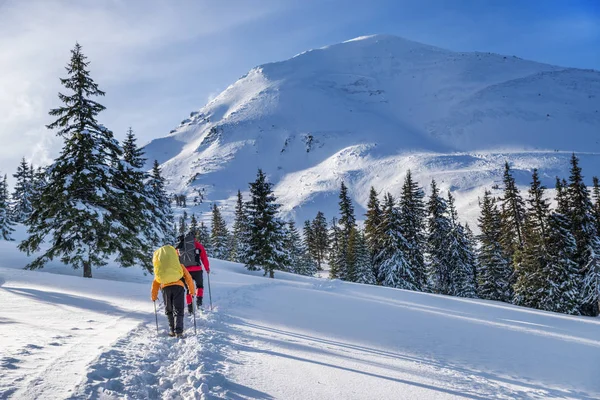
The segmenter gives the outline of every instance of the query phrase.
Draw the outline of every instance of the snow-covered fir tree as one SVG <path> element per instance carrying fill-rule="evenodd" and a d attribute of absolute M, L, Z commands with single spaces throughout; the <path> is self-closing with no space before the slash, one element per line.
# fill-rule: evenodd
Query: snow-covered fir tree
<path fill-rule="evenodd" d="M 246 260 L 246 267 L 250 270 L 256 270 L 261 266 L 266 274 L 273 278 L 275 269 L 284 269 L 283 260 L 283 237 L 282 232 L 283 224 L 279 219 L 277 215 L 280 206 L 276 202 L 276 198 L 273 193 L 272 183 L 268 182 L 266 176 L 259 168 L 256 180 L 250 184 L 250 199 L 247 204 L 249 231 L 249 248 Z"/>
<path fill-rule="evenodd" d="M 569 204 L 565 186 L 557 177 L 556 182 L 556 198 L 557 208 L 549 216 L 547 227 L 547 259 L 542 274 L 542 289 L 543 297 L 540 302 L 540 308 L 544 310 L 576 315 L 580 314 L 581 290 L 581 275 L 575 259 L 577 249 L 576 240 L 570 230 L 572 225 L 569 219 Z"/>
<path fill-rule="evenodd" d="M 5 175 L 0 181 L 0 240 L 12 241 L 13 239 L 11 235 L 14 231 L 14 223 L 11 212 L 10 208 L 9 197 L 9 193 L 7 180 L 7 176 Z"/>
<path fill-rule="evenodd" d="M 450 245 L 449 240 L 449 236 L 451 228 L 451 224 L 448 216 L 447 203 L 440 195 L 436 182 L 432 179 L 431 188 L 431 194 L 427 206 L 428 213 L 427 222 L 427 236 L 426 245 L 428 281 L 427 285 L 429 292 L 441 294 L 452 294 L 452 284 L 451 277 L 452 273 L 448 250 Z"/>
<path fill-rule="evenodd" d="M 286 235 L 284 241 L 284 247 L 286 251 L 286 257 L 289 263 L 289 271 L 298 274 L 310 276 L 314 275 L 317 271 L 317 265 L 314 259 L 309 256 L 309 252 L 305 245 L 305 243 L 297 229 L 293 220 L 290 220 L 287 224 Z"/>
<path fill-rule="evenodd" d="M 478 219 L 478 224 L 481 232 L 478 237 L 480 245 L 478 256 L 478 262 L 479 270 L 477 275 L 478 283 L 478 295 L 480 298 L 499 301 L 510 302 L 511 298 L 511 292 L 510 283 L 512 272 L 510 265 L 506 257 L 500 242 L 502 234 L 501 229 L 501 217 L 496 203 L 496 199 L 492 197 L 490 192 L 486 190 L 483 199 L 480 203 L 481 213 Z"/>
<path fill-rule="evenodd" d="M 41 194 L 45 188 L 48 183 L 48 179 L 47 168 L 40 166 L 34 169 L 32 165 L 32 171 L 33 175 L 32 182 L 32 208 L 35 208 L 35 206 L 39 201 Z"/>
<path fill-rule="evenodd" d="M 478 280 L 477 273 L 479 269 L 477 254 L 477 240 L 470 227 L 467 222 L 464 227 L 466 237 L 468 246 L 468 253 L 471 258 L 467 263 L 472 266 L 472 270 L 473 282 L 476 296 L 479 291 L 478 284 Z"/>
<path fill-rule="evenodd" d="M 379 269 L 381 262 L 378 257 L 381 253 L 383 240 L 382 229 L 381 231 L 383 215 L 380 202 L 378 198 L 378 194 L 375 188 L 371 187 L 370 189 L 369 198 L 364 226 L 366 243 L 369 250 L 374 276 L 380 276 Z"/>
<path fill-rule="evenodd" d="M 295 266 L 295 273 L 302 275 L 309 276 L 315 276 L 318 271 L 318 267 L 315 261 L 306 250 L 304 247 L 299 266 Z"/>
<path fill-rule="evenodd" d="M 600 185 L 598 177 L 594 176 L 593 179 L 592 200 L 593 204 L 593 212 L 595 223 L 596 228 L 596 232 L 600 233 Z"/>
<path fill-rule="evenodd" d="M 209 257 L 213 257 L 213 250 L 210 231 L 203 221 L 201 221 L 199 226 L 197 235 L 197 239 L 204 247 Z"/>
<path fill-rule="evenodd" d="M 359 232 L 357 226 L 351 229 L 348 241 L 346 257 L 346 264 L 345 271 L 343 279 L 350 282 L 356 282 L 357 276 L 356 266 L 357 260 L 357 252 L 359 244 Z"/>
<path fill-rule="evenodd" d="M 12 175 L 16 179 L 14 190 L 12 194 L 12 211 L 14 222 L 24 223 L 31 214 L 33 210 L 34 184 L 34 170 L 32 165 L 31 165 L 23 158 L 17 168 L 16 173 Z"/>
<path fill-rule="evenodd" d="M 229 259 L 234 262 L 245 263 L 246 256 L 248 252 L 249 240 L 249 228 L 246 208 L 241 191 L 238 189 L 233 228 L 231 238 L 230 256 Z"/>
<path fill-rule="evenodd" d="M 303 269 L 308 267 L 308 271 L 304 272 L 297 272 L 304 275 L 314 275 L 320 270 L 319 265 L 319 260 L 316 254 L 318 250 L 317 249 L 315 241 L 315 238 L 312 221 L 306 220 L 304 224 L 303 231 L 302 239 L 303 253 Z"/>
<path fill-rule="evenodd" d="M 156 159 L 149 177 L 146 183 L 146 191 L 148 194 L 149 202 L 154 206 L 153 213 L 154 216 L 151 222 L 154 230 L 154 240 L 152 244 L 156 248 L 168 243 L 176 243 L 178 229 L 173 229 L 174 219 L 170 200 L 165 188 L 165 180 L 161 173 L 160 167 Z"/>
<path fill-rule="evenodd" d="M 406 240 L 407 244 L 406 258 L 414 273 L 416 281 L 416 286 L 418 290 L 423 290 L 426 282 L 426 269 L 424 255 L 426 245 L 425 230 L 425 219 L 427 214 L 424 201 L 425 195 L 423 190 L 413 178 L 410 170 L 408 170 L 403 184 L 400 200 L 401 227 L 403 235 Z"/>
<path fill-rule="evenodd" d="M 106 264 L 108 257 L 136 245 L 135 238 L 136 227 L 132 216 L 122 209 L 124 195 L 119 188 L 121 148 L 111 132 L 97 122 L 96 117 L 105 107 L 90 98 L 105 95 L 90 77 L 87 60 L 77 43 L 67 68 L 68 77 L 60 83 L 73 94 L 58 93 L 63 106 L 49 111 L 57 120 L 48 125 L 48 129 L 58 129 L 57 134 L 65 141 L 59 156 L 47 170 L 48 182 L 36 202 L 34 211 L 29 220 L 28 238 L 19 245 L 20 250 L 30 253 L 42 252 L 27 267 L 31 269 L 43 267 L 47 261 L 59 258 L 64 263 L 83 269 L 83 277 L 92 277 L 92 267 Z M 42 250 L 40 246 L 43 242 L 50 244 Z"/>
<path fill-rule="evenodd" d="M 372 263 L 372 257 L 370 253 L 364 233 L 358 229 L 354 229 L 352 241 L 355 247 L 353 263 L 354 265 L 354 282 L 365 284 L 376 284 L 376 280 Z"/>
<path fill-rule="evenodd" d="M 319 211 L 316 216 L 311 225 L 312 230 L 314 237 L 313 245 L 314 247 L 314 259 L 316 260 L 318 269 L 323 270 L 322 265 L 326 259 L 329 247 L 329 235 L 326 217 L 323 212 Z"/>
<path fill-rule="evenodd" d="M 389 193 L 387 193 L 384 200 L 381 228 L 383 239 L 381 253 L 375 258 L 382 261 L 379 267 L 379 276 L 377 280 L 384 286 L 412 290 L 418 290 L 417 283 L 417 279 L 406 257 L 406 252 L 407 244 L 401 230 L 400 212 L 396 206 L 393 196 Z"/>
<path fill-rule="evenodd" d="M 190 233 L 191 231 L 194 235 L 197 240 L 198 238 L 198 230 L 199 228 L 198 221 L 195 214 L 193 212 L 192 215 L 190 219 L 189 230 Z"/>
<path fill-rule="evenodd" d="M 502 235 L 500 240 L 505 256 L 509 262 L 512 271 L 520 262 L 519 258 L 523 247 L 523 226 L 525 215 L 525 205 L 510 168 L 508 161 L 505 164 L 503 180 L 504 186 L 503 196 L 500 200 L 501 220 L 501 231 Z M 511 285 L 514 284 L 515 275 L 511 277 Z"/>
<path fill-rule="evenodd" d="M 306 220 L 303 225 L 302 242 L 307 254 L 317 263 L 315 238 L 311 220 Z"/>
<path fill-rule="evenodd" d="M 343 249 L 343 235 L 337 219 L 334 217 L 331 222 L 329 232 L 329 241 L 330 245 L 329 254 L 329 265 L 330 269 L 329 274 L 330 279 L 340 279 L 346 264 L 346 253 Z"/>
<path fill-rule="evenodd" d="M 583 303 L 581 307 L 582 314 L 594 316 L 598 315 L 600 298 L 600 241 L 595 226 L 595 221 L 593 213 L 593 205 L 590 198 L 588 189 L 584 182 L 581 168 L 577 157 L 573 154 L 571 161 L 571 168 L 567 193 L 569 201 L 570 218 L 572 225 L 571 231 L 576 239 L 577 249 L 575 260 L 583 273 Z"/>
<path fill-rule="evenodd" d="M 127 218 L 121 218 L 130 224 L 129 229 L 123 233 L 128 236 L 120 242 L 125 245 L 120 250 L 117 260 L 123 266 L 129 266 L 138 265 L 144 267 L 148 272 L 153 270 L 151 255 L 154 249 L 160 245 L 160 239 L 157 233 L 155 220 L 159 214 L 155 203 L 146 183 L 149 178 L 148 173 L 143 169 L 146 162 L 143 149 L 139 148 L 131 126 L 127 132 L 126 138 L 123 144 L 123 154 L 121 162 L 118 166 L 115 185 L 119 192 L 120 213 L 127 216 Z"/>
<path fill-rule="evenodd" d="M 211 233 L 212 255 L 215 258 L 223 260 L 227 259 L 230 252 L 229 246 L 230 242 L 229 233 L 225 220 L 224 220 L 217 204 L 213 204 L 212 209 L 212 226 Z"/>
<path fill-rule="evenodd" d="M 189 231 L 188 220 L 188 216 L 187 211 L 184 211 L 182 215 L 180 216 L 178 226 L 178 236 L 185 236 Z"/>
<path fill-rule="evenodd" d="M 356 227 L 356 220 L 353 205 L 346 186 L 343 181 L 340 188 L 339 201 L 340 218 L 339 220 L 341 237 L 338 240 L 338 245 L 339 247 L 337 251 L 340 257 L 340 262 L 342 262 L 338 273 L 338 277 L 343 280 L 351 280 L 353 276 L 353 267 L 351 260 L 355 256 L 349 251 L 353 250 L 350 246 L 350 237 L 351 233 Z"/>
<path fill-rule="evenodd" d="M 448 234 L 448 241 L 447 258 L 450 286 L 450 294 L 459 297 L 473 298 L 477 297 L 474 269 L 473 263 L 475 258 L 464 227 L 459 223 L 454 198 L 450 192 L 448 192 L 448 212 L 450 219 L 450 230 Z"/>
<path fill-rule="evenodd" d="M 523 247 L 519 265 L 515 266 L 516 281 L 514 285 L 514 295 L 513 300 L 514 304 L 535 308 L 542 308 L 542 302 L 545 296 L 544 289 L 545 278 L 544 273 L 548 259 L 547 248 L 547 224 L 549 212 L 549 202 L 544 196 L 545 187 L 540 182 L 537 169 L 534 169 L 530 188 L 528 194 L 525 218 L 522 228 Z"/>

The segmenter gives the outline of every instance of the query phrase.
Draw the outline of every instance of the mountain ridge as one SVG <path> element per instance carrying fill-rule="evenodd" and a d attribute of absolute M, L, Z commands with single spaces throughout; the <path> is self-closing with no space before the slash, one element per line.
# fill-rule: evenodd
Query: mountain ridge
<path fill-rule="evenodd" d="M 372 181 L 382 191 L 395 190 L 407 169 L 399 168 L 386 180 L 379 179 L 380 168 L 390 168 L 388 159 L 400 164 L 407 154 L 438 154 L 437 163 L 448 162 L 447 172 L 434 171 L 426 165 L 411 164 L 422 185 L 427 186 L 430 179 L 444 175 L 441 188 L 458 190 L 459 209 L 472 207 L 475 192 L 469 194 L 469 201 L 461 202 L 460 194 L 490 186 L 501 172 L 501 165 L 489 164 L 469 178 L 483 185 L 474 190 L 460 175 L 449 176 L 448 172 L 456 171 L 464 154 L 486 152 L 506 153 L 507 160 L 520 165 L 510 154 L 525 153 L 538 154 L 539 162 L 527 162 L 528 168 L 543 168 L 550 159 L 566 152 L 600 153 L 600 146 L 593 134 L 600 131 L 600 72 L 560 67 L 489 53 L 455 52 L 388 35 L 376 35 L 356 39 L 301 53 L 287 60 L 263 64 L 252 69 L 197 112 L 193 113 L 168 135 L 150 142 L 146 147 L 149 160 L 159 159 L 170 182 L 169 191 L 188 194 L 197 188 L 204 189 L 207 201 L 224 204 L 226 216 L 237 189 L 245 190 L 260 166 L 275 184 L 275 191 L 285 199 L 283 213 L 291 217 L 305 218 L 322 204 L 325 211 L 335 212 L 335 202 L 329 199 L 341 180 L 347 180 L 359 206 L 365 205 L 363 195 Z M 319 164 L 335 171 L 322 185 L 307 182 Z M 362 161 L 365 169 L 336 169 L 341 164 Z M 547 173 L 565 174 L 567 163 L 559 169 L 553 160 Z M 586 163 L 596 169 L 595 156 L 586 156 Z M 200 206 L 197 211 L 204 212 L 209 208 Z M 552 184 L 549 174 L 545 183 Z"/>

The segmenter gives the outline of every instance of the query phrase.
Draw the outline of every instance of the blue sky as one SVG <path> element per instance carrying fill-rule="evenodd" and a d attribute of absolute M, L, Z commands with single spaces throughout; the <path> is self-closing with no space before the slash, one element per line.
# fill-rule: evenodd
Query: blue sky
<path fill-rule="evenodd" d="M 600 69 L 600 0 L 319 0 L 201 0 L 191 1 L 146 0 L 0 0 L 0 124 L 0 172 L 11 174 L 22 155 L 38 163 L 46 163 L 57 155 L 61 142 L 43 126 L 51 121 L 47 110 L 58 105 L 56 94 L 61 89 L 58 78 L 63 75 L 69 52 L 76 40 L 81 43 L 91 62 L 92 76 L 108 95 L 101 102 L 109 108 L 98 118 L 120 138 L 131 124 L 143 143 L 167 133 L 192 111 L 198 109 L 254 66 L 291 57 L 300 52 L 364 35 L 378 33 L 392 34 L 457 51 L 489 51 L 571 67 Z"/>

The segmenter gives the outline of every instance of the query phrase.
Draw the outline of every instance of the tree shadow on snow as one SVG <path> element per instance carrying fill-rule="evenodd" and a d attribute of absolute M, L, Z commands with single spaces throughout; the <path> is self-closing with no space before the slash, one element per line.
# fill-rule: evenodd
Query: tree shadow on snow
<path fill-rule="evenodd" d="M 284 348 L 295 348 L 299 351 L 346 359 L 398 372 L 415 374 L 410 371 L 390 365 L 367 360 L 351 356 L 348 351 L 362 352 L 379 357 L 403 360 L 420 364 L 425 364 L 439 369 L 456 371 L 465 376 L 479 376 L 489 380 L 505 383 L 514 387 L 508 388 L 493 386 L 487 386 L 488 391 L 492 391 L 496 395 L 504 395 L 509 397 L 528 398 L 532 396 L 531 392 L 517 390 L 518 386 L 525 387 L 555 398 L 578 398 L 584 400 L 592 400 L 597 399 L 585 392 L 570 390 L 558 389 L 501 376 L 488 372 L 481 371 L 437 361 L 339 341 L 326 339 L 256 324 L 230 317 L 230 325 L 239 327 L 233 328 L 237 335 L 241 336 L 254 341 L 262 341 L 268 346 L 277 345 Z M 333 364 L 295 356 L 270 350 L 262 349 L 236 344 L 237 349 L 241 351 L 261 353 L 273 356 L 286 358 L 378 378 L 472 399 L 481 400 L 489 398 L 471 390 L 454 390 L 368 372 Z M 252 329 L 261 331 L 271 334 L 283 336 L 283 340 L 277 340 L 271 336 L 253 335 L 246 329 Z M 464 388 L 472 387 L 474 382 L 469 380 L 464 382 Z M 339 352 L 328 351 L 319 346 L 326 346 Z M 295 340 L 285 340 L 286 336 Z M 309 343 L 303 344 L 298 341 L 304 341 Z M 452 379 L 458 378 L 453 374 Z M 449 382 L 455 384 L 461 382 Z"/>
<path fill-rule="evenodd" d="M 135 319 L 143 320 L 148 319 L 148 314 L 129 310 L 122 309 L 110 303 L 101 300 L 91 299 L 86 297 L 51 291 L 47 291 L 28 288 L 1 288 L 0 290 L 4 290 L 14 294 L 24 296 L 36 300 L 52 304 L 73 307 L 91 311 L 99 312 L 105 314 L 119 316 L 126 316 Z"/>

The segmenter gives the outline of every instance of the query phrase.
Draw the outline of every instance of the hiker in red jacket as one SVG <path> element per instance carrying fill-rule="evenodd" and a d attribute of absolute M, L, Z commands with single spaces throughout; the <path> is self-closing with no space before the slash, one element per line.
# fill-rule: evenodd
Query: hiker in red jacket
<path fill-rule="evenodd" d="M 190 274 L 196 285 L 196 299 L 198 308 L 202 307 L 203 295 L 204 290 L 203 285 L 203 266 L 207 273 L 210 273 L 210 268 L 207 253 L 204 247 L 196 238 L 195 233 L 191 232 L 184 237 L 180 235 L 177 247 L 179 252 L 180 260 Z M 190 314 L 193 314 L 192 294 L 188 292 L 186 294 L 186 303 Z"/>

